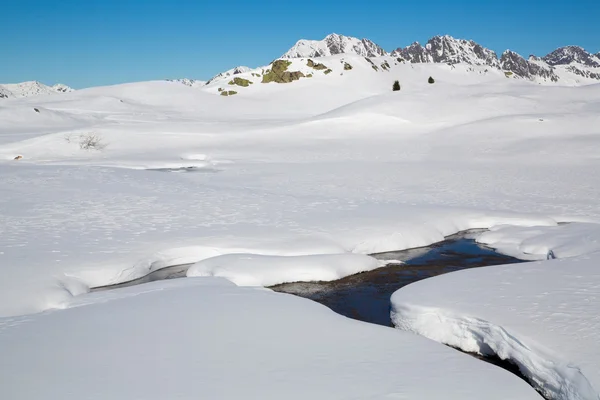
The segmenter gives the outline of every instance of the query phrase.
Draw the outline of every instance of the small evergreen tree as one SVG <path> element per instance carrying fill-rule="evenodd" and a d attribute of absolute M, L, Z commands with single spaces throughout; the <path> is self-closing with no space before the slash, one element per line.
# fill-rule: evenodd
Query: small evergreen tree
<path fill-rule="evenodd" d="M 434 78 L 433 78 L 430 76 L 428 80 L 429 85 L 430 84 L 434 84 L 435 82 Z"/>
<path fill-rule="evenodd" d="M 401 88 L 400 84 L 398 80 L 396 80 L 393 85 L 393 91 L 400 91 L 401 89 Z"/>

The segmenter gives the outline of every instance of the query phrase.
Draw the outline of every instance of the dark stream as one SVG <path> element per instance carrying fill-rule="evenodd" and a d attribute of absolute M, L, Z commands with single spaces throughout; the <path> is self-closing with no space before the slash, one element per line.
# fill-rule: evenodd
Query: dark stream
<path fill-rule="evenodd" d="M 381 260 L 399 260 L 404 264 L 392 263 L 385 267 L 351 276 L 332 282 L 302 282 L 281 284 L 270 288 L 276 291 L 293 294 L 313 300 L 325 305 L 340 314 L 354 319 L 386 326 L 392 326 L 390 315 L 390 297 L 398 289 L 411 283 L 438 275 L 464 269 L 503 264 L 518 263 L 523 261 L 497 253 L 493 250 L 479 245 L 467 233 L 453 236 L 442 242 L 422 248 L 372 255 Z"/>
<path fill-rule="evenodd" d="M 500 254 L 489 248 L 477 244 L 473 238 L 474 234 L 467 232 L 448 237 L 445 241 L 426 247 L 386 253 L 372 254 L 376 259 L 402 261 L 402 264 L 392 263 L 382 268 L 354 275 L 331 282 L 299 282 L 282 284 L 270 287 L 274 291 L 292 294 L 318 302 L 347 317 L 371 323 L 393 327 L 390 317 L 390 297 L 397 289 L 420 280 L 455 271 L 488 266 L 524 262 L 521 260 Z M 520 377 L 529 383 L 516 365 L 496 357 L 483 356 L 468 353 L 472 356 L 505 369 Z"/>
<path fill-rule="evenodd" d="M 489 248 L 477 244 L 473 238 L 473 233 L 465 232 L 448 237 L 445 241 L 425 247 L 371 255 L 380 260 L 390 260 L 390 264 L 379 269 L 354 275 L 333 282 L 300 282 L 280 284 L 269 288 L 275 291 L 292 294 L 313 300 L 325 305 L 338 313 L 351 318 L 387 326 L 391 326 L 389 300 L 393 292 L 406 285 L 427 278 L 458 270 L 487 266 L 523 262 L 518 259 L 502 255 Z M 93 288 L 91 292 L 109 290 L 162 280 L 186 277 L 187 269 L 193 264 L 182 264 L 161 269 L 137 279 L 117 284 Z M 401 260 L 402 264 L 396 262 Z"/>
<path fill-rule="evenodd" d="M 451 272 L 465 269 L 522 262 L 521 260 L 500 254 L 491 249 L 477 244 L 473 238 L 473 233 L 464 232 L 447 238 L 442 242 L 421 248 L 372 255 L 379 260 L 391 260 L 387 266 L 371 271 L 353 275 L 333 282 L 300 282 L 280 284 L 270 287 L 274 291 L 296 295 L 321 303 L 339 314 L 362 321 L 392 327 L 390 316 L 390 297 L 397 289 L 420 280 Z M 192 264 L 184 264 L 161 269 L 139 279 L 119 284 L 95 288 L 91 291 L 107 290 L 136 285 L 159 280 L 179 278 L 185 277 L 187 270 Z M 474 356 L 482 360 L 506 369 L 526 380 L 515 365 L 497 358 Z"/>

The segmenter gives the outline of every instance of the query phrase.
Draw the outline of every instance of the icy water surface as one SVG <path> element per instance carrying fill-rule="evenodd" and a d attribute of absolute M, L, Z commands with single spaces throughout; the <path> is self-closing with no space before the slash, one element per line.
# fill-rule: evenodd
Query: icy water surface
<path fill-rule="evenodd" d="M 468 234 L 451 237 L 444 241 L 427 247 L 389 253 L 375 254 L 376 258 L 383 260 L 401 260 L 403 264 L 391 264 L 385 267 L 351 276 L 333 282 L 302 282 L 281 284 L 270 288 L 276 291 L 293 294 L 313 300 L 325 305 L 340 314 L 354 319 L 386 326 L 392 326 L 390 318 L 390 297 L 395 291 L 404 286 L 423 279 L 458 270 L 487 266 L 523 262 L 520 260 L 499 254 L 491 249 L 480 246 Z"/>

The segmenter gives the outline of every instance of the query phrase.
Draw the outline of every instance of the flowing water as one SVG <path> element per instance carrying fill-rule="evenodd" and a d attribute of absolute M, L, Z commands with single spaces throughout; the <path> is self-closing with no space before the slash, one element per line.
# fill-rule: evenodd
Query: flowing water
<path fill-rule="evenodd" d="M 350 276 L 331 282 L 300 282 L 280 284 L 270 287 L 274 291 L 296 295 L 318 302 L 345 316 L 362 321 L 391 327 L 390 310 L 390 297 L 398 289 L 414 282 L 442 274 L 465 269 L 522 262 L 523 261 L 500 254 L 491 249 L 477 244 L 474 239 L 474 232 L 464 232 L 447 238 L 445 241 L 421 248 L 372 255 L 378 259 L 391 261 L 387 266 L 374 270 Z M 138 279 L 120 284 L 95 288 L 91 291 L 107 290 L 167 279 L 184 278 L 191 263 L 162 269 Z M 515 365 L 497 358 L 473 356 L 503 368 L 525 379 Z"/>
<path fill-rule="evenodd" d="M 293 294 L 316 301 L 345 316 L 367 322 L 388 326 L 392 326 L 390 318 L 390 297 L 395 291 L 404 286 L 417 281 L 438 275 L 464 269 L 503 264 L 518 263 L 523 261 L 500 254 L 491 249 L 478 245 L 469 233 L 464 233 L 449 238 L 442 242 L 422 248 L 373 255 L 380 260 L 400 260 L 402 264 L 395 262 L 385 267 L 351 276 L 333 282 L 302 282 L 281 284 L 270 288 L 276 291 Z"/>

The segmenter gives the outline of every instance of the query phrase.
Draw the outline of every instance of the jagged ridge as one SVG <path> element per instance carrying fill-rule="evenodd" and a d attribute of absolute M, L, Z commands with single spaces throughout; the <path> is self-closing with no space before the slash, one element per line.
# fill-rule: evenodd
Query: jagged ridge
<path fill-rule="evenodd" d="M 432 37 L 424 46 L 417 42 L 403 48 L 396 48 L 390 55 L 412 63 L 444 63 L 451 64 L 464 63 L 472 65 L 483 65 L 502 70 L 508 72 L 507 76 L 513 76 L 526 79 L 556 82 L 561 79 L 554 67 L 562 67 L 561 71 L 570 73 L 574 76 L 600 80 L 600 56 L 592 54 L 577 46 L 568 46 L 560 48 L 543 57 L 530 56 L 529 60 L 510 50 L 505 51 L 500 58 L 492 51 L 471 40 L 458 39 L 445 35 Z M 366 57 L 375 57 L 389 54 L 383 48 L 368 39 L 361 39 L 335 34 L 330 34 L 321 41 L 309 40 L 300 40 L 288 51 L 281 58 L 301 58 L 320 57 L 338 54 L 355 54 Z"/>
<path fill-rule="evenodd" d="M 367 39 L 358 39 L 353 37 L 349 37 L 333 33 L 327 36 L 322 41 L 308 40 L 299 40 L 291 49 L 281 56 L 281 58 L 305 58 L 329 56 L 339 54 L 356 54 L 365 57 L 374 57 L 388 55 L 385 50 L 373 42 Z"/>

